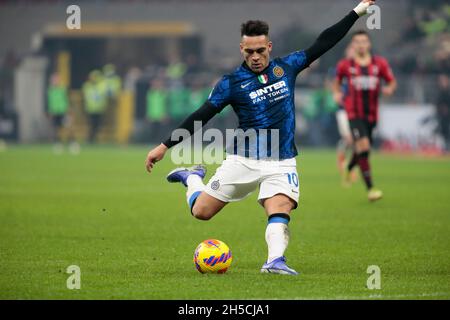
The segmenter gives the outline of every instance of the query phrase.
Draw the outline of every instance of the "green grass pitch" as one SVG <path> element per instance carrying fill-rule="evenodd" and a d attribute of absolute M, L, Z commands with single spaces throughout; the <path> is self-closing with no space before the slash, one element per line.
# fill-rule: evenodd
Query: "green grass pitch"
<path fill-rule="evenodd" d="M 148 149 L 141 147 L 85 147 L 77 157 L 69 154 L 54 155 L 50 146 L 13 146 L 0 154 L 0 299 L 450 299 L 450 159 L 427 159 L 390 156 L 375 153 L 372 159 L 375 183 L 385 192 L 385 199 L 376 203 L 368 203 L 363 185 L 360 181 L 350 189 L 341 188 L 333 151 L 303 149 L 297 159 L 301 190 L 301 201 L 290 222 L 291 240 L 286 254 L 290 265 L 302 273 L 297 277 L 260 274 L 259 269 L 266 258 L 266 244 L 264 238 L 266 218 L 262 209 L 256 202 L 256 193 L 242 202 L 231 204 L 210 221 L 198 221 L 191 216 L 187 208 L 184 187 L 165 182 L 165 175 L 173 168 L 168 155 L 150 175 L 145 172 L 144 161 Z M 228 243 L 233 253 L 233 264 L 225 275 L 201 275 L 195 268 L 192 257 L 197 244 L 207 238 L 216 238 Z M 366 289 L 367 267 L 375 264 L 381 268 L 381 290 Z M 81 269 L 81 290 L 68 290 L 66 268 L 77 264 Z M 211 176 L 215 168 L 210 165 L 207 177 Z"/>

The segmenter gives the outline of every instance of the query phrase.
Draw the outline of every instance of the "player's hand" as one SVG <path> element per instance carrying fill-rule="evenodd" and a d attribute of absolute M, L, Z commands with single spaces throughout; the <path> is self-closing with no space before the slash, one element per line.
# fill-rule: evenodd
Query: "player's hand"
<path fill-rule="evenodd" d="M 340 91 L 336 92 L 333 93 L 333 98 L 336 104 L 341 105 L 343 104 L 343 93 Z"/>
<path fill-rule="evenodd" d="M 155 163 L 163 159 L 165 153 L 168 149 L 165 145 L 161 143 L 161 144 L 150 151 L 147 156 L 145 163 L 146 168 L 149 173 L 151 173 Z"/>
<path fill-rule="evenodd" d="M 360 17 L 368 13 L 367 12 L 368 7 L 375 4 L 375 0 L 363 0 L 353 9 Z"/>
<path fill-rule="evenodd" d="M 382 94 L 385 96 L 389 97 L 393 95 L 395 89 L 393 87 L 389 86 L 386 86 L 382 88 Z"/>

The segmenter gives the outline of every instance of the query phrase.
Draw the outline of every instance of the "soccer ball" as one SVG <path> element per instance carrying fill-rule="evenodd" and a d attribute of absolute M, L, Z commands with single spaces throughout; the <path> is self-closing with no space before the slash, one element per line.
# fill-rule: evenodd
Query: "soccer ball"
<path fill-rule="evenodd" d="M 230 266 L 232 261 L 232 256 L 231 251 L 227 245 L 223 242 L 219 240 L 213 239 L 209 239 L 200 243 L 195 250 L 193 259 L 197 270 L 201 273 L 225 273 Z"/>

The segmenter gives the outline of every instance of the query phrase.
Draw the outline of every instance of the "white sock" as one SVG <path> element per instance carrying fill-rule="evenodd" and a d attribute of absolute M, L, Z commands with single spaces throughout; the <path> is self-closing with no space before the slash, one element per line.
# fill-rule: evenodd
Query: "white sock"
<path fill-rule="evenodd" d="M 289 239 L 289 229 L 287 224 L 278 222 L 275 222 L 267 224 L 265 236 L 268 249 L 268 256 L 267 263 L 269 263 L 275 259 L 283 256 L 286 249 L 288 245 Z"/>
<path fill-rule="evenodd" d="M 196 194 L 198 196 L 197 192 L 201 192 L 205 189 L 205 185 L 199 175 L 194 174 L 190 174 L 192 175 L 189 175 L 186 181 L 188 187 L 187 188 L 187 193 L 186 193 L 188 205 L 191 206 L 191 197 Z"/>

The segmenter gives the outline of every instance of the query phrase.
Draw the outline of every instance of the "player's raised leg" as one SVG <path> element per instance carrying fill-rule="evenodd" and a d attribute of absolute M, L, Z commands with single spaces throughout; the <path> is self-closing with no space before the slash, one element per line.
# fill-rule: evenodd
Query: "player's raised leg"
<path fill-rule="evenodd" d="M 205 192 L 201 192 L 197 198 L 194 204 L 191 209 L 193 216 L 200 220 L 209 220 L 217 214 L 227 203 L 217 199 Z"/>
<path fill-rule="evenodd" d="M 261 273 L 272 273 L 290 275 L 298 275 L 298 273 L 293 269 L 287 266 L 284 254 L 289 242 L 289 229 L 288 225 L 290 220 L 290 213 L 292 209 L 296 207 L 295 201 L 283 194 L 278 194 L 270 198 L 262 200 L 262 203 L 268 216 L 268 222 L 265 235 L 266 241 L 268 248 L 268 258 L 261 269 Z"/>
<path fill-rule="evenodd" d="M 202 164 L 188 168 L 183 167 L 175 169 L 167 175 L 167 180 L 172 183 L 181 182 L 187 189 L 186 196 L 188 205 L 193 216 L 201 220 L 209 220 L 226 205 L 226 202 L 221 201 L 203 192 L 205 185 L 202 181 L 206 174 L 206 169 Z"/>

